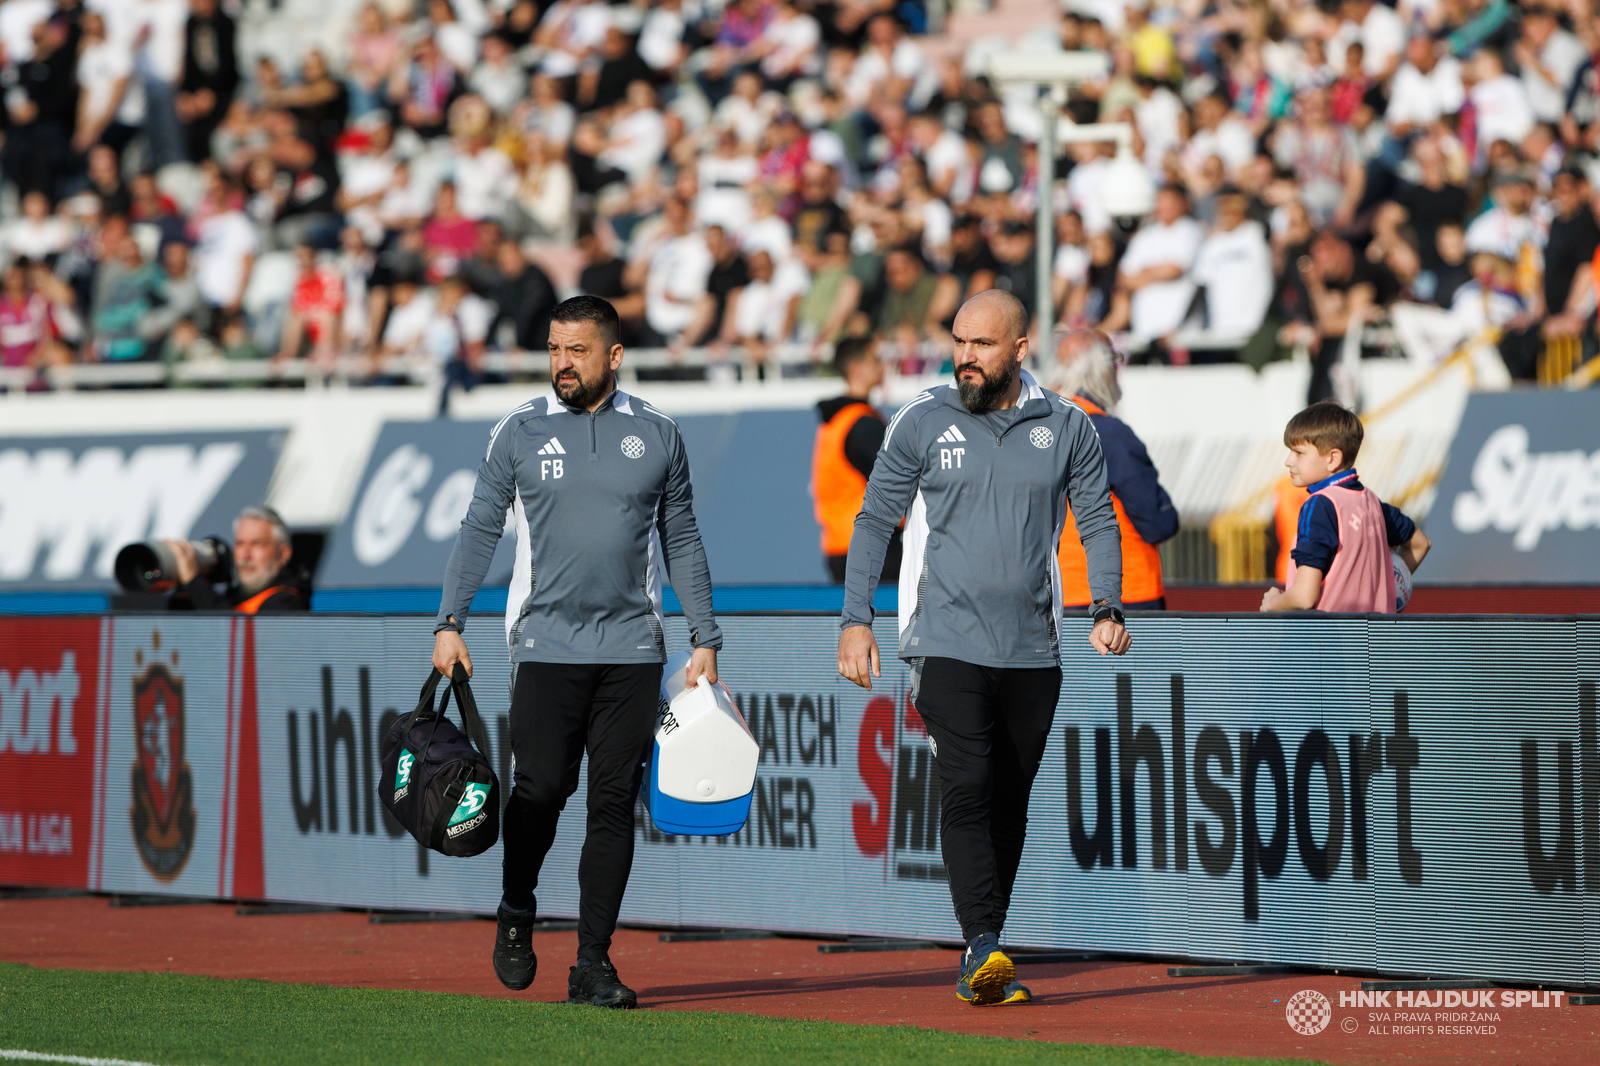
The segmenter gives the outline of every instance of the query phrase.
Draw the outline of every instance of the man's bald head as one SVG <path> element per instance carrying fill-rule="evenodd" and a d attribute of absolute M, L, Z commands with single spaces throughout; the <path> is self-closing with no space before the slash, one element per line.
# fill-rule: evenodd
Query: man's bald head
<path fill-rule="evenodd" d="M 1028 352 L 1027 315 L 1020 301 L 1010 293 L 991 289 L 977 294 L 962 305 L 953 322 L 952 334 L 955 346 L 955 371 L 963 402 L 969 411 L 978 412 L 1013 404 L 1016 400 L 1020 367 Z"/>
<path fill-rule="evenodd" d="M 998 289 L 987 289 L 973 296 L 962 305 L 961 312 L 973 308 L 991 309 L 999 314 L 1007 339 L 1013 341 L 1026 335 L 1028 324 L 1026 308 L 1014 294 Z"/>

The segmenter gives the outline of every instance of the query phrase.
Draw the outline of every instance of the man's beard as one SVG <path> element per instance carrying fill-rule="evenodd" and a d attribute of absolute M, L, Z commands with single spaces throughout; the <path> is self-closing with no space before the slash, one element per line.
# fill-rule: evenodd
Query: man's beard
<path fill-rule="evenodd" d="M 241 593 L 247 597 L 263 591 L 272 585 L 274 581 L 279 575 L 280 571 L 263 572 L 263 568 L 252 568 L 256 570 L 255 577 L 248 576 L 242 571 L 238 572 L 238 584 Z"/>
<path fill-rule="evenodd" d="M 957 367 L 957 383 L 962 404 L 970 412 L 976 414 L 991 410 L 1010 387 L 1018 374 L 1019 364 L 1012 360 L 1007 360 L 1003 368 L 992 378 L 976 361 Z M 969 369 L 977 372 L 983 379 L 981 384 L 971 384 L 959 375 Z"/>
<path fill-rule="evenodd" d="M 608 394 L 614 387 L 614 374 L 610 368 L 606 367 L 598 379 L 587 383 L 575 368 L 561 372 L 554 383 L 555 391 L 562 402 L 572 407 L 587 409 Z"/>

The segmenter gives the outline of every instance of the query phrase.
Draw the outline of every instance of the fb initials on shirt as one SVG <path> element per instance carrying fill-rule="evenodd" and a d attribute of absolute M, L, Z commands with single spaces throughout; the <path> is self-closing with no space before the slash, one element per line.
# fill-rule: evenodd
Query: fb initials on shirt
<path fill-rule="evenodd" d="M 941 458 L 941 469 L 961 468 L 965 448 L 960 448 L 940 448 Z"/>
<path fill-rule="evenodd" d="M 541 461 L 541 480 L 552 479 L 561 479 L 564 475 L 564 461 L 560 459 L 546 459 Z"/>

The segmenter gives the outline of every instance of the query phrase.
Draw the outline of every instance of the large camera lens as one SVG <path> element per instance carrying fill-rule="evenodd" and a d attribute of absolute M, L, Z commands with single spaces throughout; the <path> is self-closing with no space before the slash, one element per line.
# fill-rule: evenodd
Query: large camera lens
<path fill-rule="evenodd" d="M 120 586 L 129 592 L 162 592 L 176 587 L 177 579 L 176 560 L 169 546 L 160 540 L 126 545 L 119 551 L 114 564 L 114 575 Z"/>

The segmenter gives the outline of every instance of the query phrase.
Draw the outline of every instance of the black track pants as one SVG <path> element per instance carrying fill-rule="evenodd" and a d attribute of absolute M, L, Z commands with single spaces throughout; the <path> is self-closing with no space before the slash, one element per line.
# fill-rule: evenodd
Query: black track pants
<path fill-rule="evenodd" d="M 578 871 L 580 895 L 579 955 L 595 962 L 606 959 L 630 872 L 634 849 L 634 806 L 642 772 L 642 758 L 654 728 L 663 667 L 658 664 L 618 664 L 592 665 L 519 663 L 510 712 L 510 738 L 515 762 L 513 791 L 505 811 L 503 886 L 505 902 L 521 910 L 531 906 L 541 866 L 554 840 L 559 815 L 577 787 L 582 756 L 588 751 L 587 829 Z"/>
<path fill-rule="evenodd" d="M 1025 840 L 1029 795 L 1041 761 L 1061 689 L 1060 668 L 1010 669 L 979 667 L 953 658 L 926 658 L 915 705 L 929 731 L 942 787 L 941 818 L 942 851 L 956 914 L 966 939 L 1003 929 Z"/>

